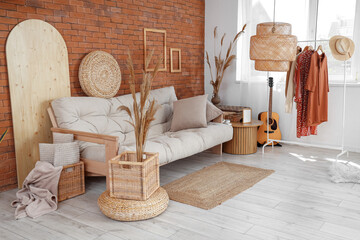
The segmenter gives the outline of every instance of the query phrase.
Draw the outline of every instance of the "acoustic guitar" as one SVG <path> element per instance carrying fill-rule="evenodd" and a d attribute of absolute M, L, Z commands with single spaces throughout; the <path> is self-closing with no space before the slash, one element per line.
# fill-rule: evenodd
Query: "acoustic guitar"
<path fill-rule="evenodd" d="M 263 112 L 259 113 L 258 118 L 260 120 L 264 123 L 260 126 L 257 133 L 257 140 L 259 145 L 263 145 L 267 143 L 267 139 L 281 140 L 281 134 L 279 126 L 279 117 L 278 113 L 272 112 L 272 108 L 273 82 L 273 78 L 269 76 L 268 84 L 270 89 L 269 92 L 269 107 L 268 112 Z M 275 145 L 281 145 L 277 142 L 274 142 Z M 269 120 L 268 118 L 269 115 Z"/>

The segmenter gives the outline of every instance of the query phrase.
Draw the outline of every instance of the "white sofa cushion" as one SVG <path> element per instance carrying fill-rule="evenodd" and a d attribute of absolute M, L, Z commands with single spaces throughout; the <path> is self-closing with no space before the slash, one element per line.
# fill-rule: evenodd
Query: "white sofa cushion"
<path fill-rule="evenodd" d="M 229 140 L 232 138 L 232 127 L 230 126 L 218 123 L 209 123 L 208 128 L 189 129 L 176 132 L 169 132 L 170 128 L 173 110 L 173 103 L 177 98 L 173 87 L 167 87 L 150 91 L 150 99 L 156 99 L 157 103 L 161 105 L 157 112 L 149 130 L 145 151 L 154 152 L 159 152 L 160 163 L 162 164 L 186 157 L 205 150 Z M 116 110 L 119 106 L 124 105 L 132 109 L 133 100 L 130 94 L 108 99 L 89 97 L 68 97 L 56 99 L 52 103 L 52 107 L 58 124 L 60 128 L 117 136 L 119 137 L 119 153 L 125 150 L 135 150 L 135 146 L 134 133 L 131 125 L 124 120 L 130 120 L 126 112 Z M 103 145 L 84 142 L 79 142 L 81 153 L 81 157 L 93 160 L 105 161 L 105 149 Z"/>
<path fill-rule="evenodd" d="M 167 132 L 161 135 L 148 139 L 145 146 L 145 151 L 152 152 L 159 152 L 159 161 L 161 165 L 183 158 L 190 156 L 208 149 L 224 142 L 231 140 L 233 131 L 231 126 L 218 123 L 209 123 L 208 128 L 200 128 L 183 130 L 176 132 Z M 94 145 L 86 148 L 82 153 L 82 157 L 104 162 L 105 160 L 105 149 L 103 145 Z M 119 153 L 127 150 L 130 151 L 135 151 L 135 142 L 130 142 L 124 145 L 119 144 Z"/>
<path fill-rule="evenodd" d="M 126 112 L 117 110 L 119 106 L 124 105 L 132 109 L 132 104 L 133 102 L 131 94 L 106 99 L 91 97 L 65 97 L 54 100 L 51 104 L 58 124 L 60 128 L 70 129 L 75 130 L 101 134 L 111 135 L 119 137 L 119 143 L 128 142 L 128 138 L 130 138 L 134 135 L 132 126 L 124 120 L 130 120 L 130 119 Z M 155 115 L 155 119 L 151 124 L 151 131 L 150 135 L 158 135 L 169 130 L 172 116 L 172 103 L 177 100 L 174 88 L 172 87 L 168 87 L 166 88 L 152 90 L 149 97 L 156 100 L 160 107 Z M 93 144 L 81 142 L 80 144 L 81 150 Z M 139 99 L 139 94 L 136 95 Z"/>
<path fill-rule="evenodd" d="M 161 165 L 196 154 L 222 143 L 232 139 L 233 131 L 232 126 L 219 123 L 211 123 L 208 124 L 207 128 L 198 128 L 182 130 L 175 132 L 167 132 L 161 135 L 148 139 L 145 146 L 145 151 L 152 152 L 159 152 L 159 161 Z M 126 150 L 135 151 L 135 143 L 130 143 L 125 145 L 121 145 L 118 152 L 122 152 Z"/>

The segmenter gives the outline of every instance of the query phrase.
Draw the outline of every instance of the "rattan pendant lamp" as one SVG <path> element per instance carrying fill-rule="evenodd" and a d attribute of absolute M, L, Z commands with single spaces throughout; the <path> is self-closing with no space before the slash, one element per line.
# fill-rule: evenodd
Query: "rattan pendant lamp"
<path fill-rule="evenodd" d="M 259 71 L 270 71 L 285 72 L 289 70 L 290 65 L 290 61 L 294 61 L 296 56 L 297 37 L 291 34 L 291 24 L 285 23 L 275 22 L 275 12 L 276 0 L 274 0 L 274 9 L 273 22 L 269 22 L 263 23 L 258 24 L 256 30 L 256 35 L 252 36 L 250 40 L 250 59 L 255 61 L 255 69 Z"/>

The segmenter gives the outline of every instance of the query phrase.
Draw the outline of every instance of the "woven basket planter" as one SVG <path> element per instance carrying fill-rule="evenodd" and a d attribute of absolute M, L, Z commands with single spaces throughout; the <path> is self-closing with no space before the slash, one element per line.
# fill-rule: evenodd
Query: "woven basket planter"
<path fill-rule="evenodd" d="M 146 200 L 160 187 L 159 174 L 159 153 L 145 153 L 147 159 L 142 162 L 136 162 L 136 153 L 132 152 L 126 151 L 109 161 L 109 172 L 110 190 L 109 195 L 113 198 L 117 198 L 133 200 Z"/>
<path fill-rule="evenodd" d="M 84 169 L 84 163 L 82 162 L 64 166 L 60 176 L 58 187 L 58 200 L 59 202 L 85 193 Z"/>

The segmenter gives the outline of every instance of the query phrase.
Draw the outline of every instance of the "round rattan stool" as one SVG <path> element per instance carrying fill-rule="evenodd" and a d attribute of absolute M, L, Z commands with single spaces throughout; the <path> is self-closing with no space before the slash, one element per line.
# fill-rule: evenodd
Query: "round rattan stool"
<path fill-rule="evenodd" d="M 103 214 L 112 219 L 122 221 L 134 221 L 143 220 L 155 217 L 159 215 L 166 210 L 169 202 L 169 198 L 166 190 L 160 187 L 159 189 L 152 194 L 148 200 L 143 201 L 129 200 L 114 198 L 110 197 L 109 192 L 110 191 L 106 191 L 101 194 L 98 200 L 98 205 Z"/>

